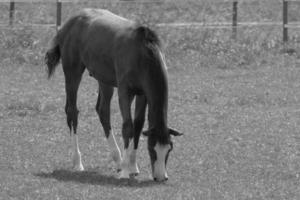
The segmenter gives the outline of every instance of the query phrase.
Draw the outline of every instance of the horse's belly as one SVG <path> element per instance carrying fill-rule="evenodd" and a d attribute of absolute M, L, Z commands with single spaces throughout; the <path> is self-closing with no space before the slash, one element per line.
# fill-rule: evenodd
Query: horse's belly
<path fill-rule="evenodd" d="M 112 57 L 102 52 L 101 49 L 89 49 L 87 48 L 82 55 L 83 55 L 82 60 L 88 71 L 90 75 L 99 81 L 112 86 L 116 86 L 116 75 L 115 70 L 113 64 L 113 60 L 109 57 Z"/>
<path fill-rule="evenodd" d="M 94 76 L 95 79 L 101 82 L 111 86 L 117 87 L 117 83 L 116 79 L 108 77 L 102 74 L 97 74 L 97 72 Z"/>
<path fill-rule="evenodd" d="M 95 78 L 95 79 L 108 85 L 110 85 L 116 87 L 117 83 L 115 73 L 113 68 L 111 67 L 99 64 L 97 65 L 87 66 L 88 71 L 90 75 L 91 76 Z"/>

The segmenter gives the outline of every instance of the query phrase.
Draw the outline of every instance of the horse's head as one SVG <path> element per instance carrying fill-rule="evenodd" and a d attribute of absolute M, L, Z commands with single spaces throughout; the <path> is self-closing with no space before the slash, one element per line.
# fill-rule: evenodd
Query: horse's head
<path fill-rule="evenodd" d="M 167 130 L 162 132 L 162 130 L 156 130 L 153 128 L 149 130 L 148 130 L 142 133 L 146 136 L 148 136 L 148 150 L 150 158 L 153 179 L 156 181 L 163 181 L 168 180 L 168 177 L 166 168 L 169 155 L 173 148 L 173 143 L 171 139 L 171 135 L 176 136 L 180 136 L 184 134 L 178 132 L 175 130 L 171 129 L 167 129 Z"/>

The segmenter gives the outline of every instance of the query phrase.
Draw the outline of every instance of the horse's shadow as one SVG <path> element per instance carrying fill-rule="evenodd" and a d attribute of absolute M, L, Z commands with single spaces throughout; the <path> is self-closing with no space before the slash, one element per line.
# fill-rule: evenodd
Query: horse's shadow
<path fill-rule="evenodd" d="M 147 187 L 157 185 L 158 183 L 153 181 L 149 179 L 147 180 L 127 179 L 120 179 L 113 176 L 107 175 L 102 174 L 95 170 L 89 170 L 81 172 L 74 171 L 63 169 L 57 169 L 52 172 L 43 172 L 35 173 L 34 175 L 41 178 L 46 178 L 55 179 L 59 181 L 68 182 L 75 182 L 84 184 L 99 185 L 112 185 L 120 187 Z"/>

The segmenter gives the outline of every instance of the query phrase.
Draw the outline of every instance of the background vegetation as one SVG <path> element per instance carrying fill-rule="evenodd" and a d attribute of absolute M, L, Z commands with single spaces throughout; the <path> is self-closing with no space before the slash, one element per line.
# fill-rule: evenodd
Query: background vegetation
<path fill-rule="evenodd" d="M 143 22 L 154 28 L 163 40 L 169 71 L 170 94 L 169 103 L 169 125 L 185 133 L 184 137 L 175 139 L 175 148 L 170 158 L 169 169 L 170 180 L 163 184 L 154 183 L 149 178 L 149 160 L 146 148 L 146 139 L 142 138 L 138 157 L 141 173 L 137 180 L 123 181 L 118 180 L 97 115 L 94 109 L 97 96 L 97 83 L 85 73 L 79 92 L 79 123 L 80 145 L 86 170 L 82 173 L 72 172 L 69 151 L 69 135 L 65 120 L 64 105 L 65 101 L 64 82 L 60 66 L 53 79 L 47 81 L 43 59 L 44 55 L 56 31 L 50 27 L 20 26 L 25 23 L 55 23 L 55 5 L 51 3 L 18 3 L 14 29 L 1 27 L 0 34 L 0 197 L 4 199 L 204 199 L 273 199 L 298 199 L 300 195 L 300 138 L 299 134 L 300 118 L 300 76 L 299 29 L 290 30 L 290 43 L 286 45 L 293 50 L 287 54 L 283 53 L 281 27 L 251 27 L 238 29 L 238 40 L 231 40 L 231 29 L 208 29 L 192 27 L 186 28 L 156 27 L 156 23 L 201 21 L 199 22 L 225 22 L 231 20 L 231 3 L 191 0 L 187 2 L 149 3 L 145 4 L 125 3 L 102 3 L 92 2 L 76 4 L 63 4 L 63 16 L 64 20 L 83 7 L 107 8 L 120 15 Z M 281 21 L 281 4 L 277 1 L 266 0 L 240 4 L 239 21 Z M 112 107 L 112 122 L 120 144 L 120 128 L 121 119 L 115 96 Z M 300 21 L 299 2 L 290 7 L 289 18 L 293 21 Z M 0 3 L 0 23 L 8 23 L 8 4 Z"/>

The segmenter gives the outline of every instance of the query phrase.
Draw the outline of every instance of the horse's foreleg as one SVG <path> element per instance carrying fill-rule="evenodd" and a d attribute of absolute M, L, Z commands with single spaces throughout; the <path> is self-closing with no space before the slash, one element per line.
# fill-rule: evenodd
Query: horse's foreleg
<path fill-rule="evenodd" d="M 120 178 L 129 178 L 131 174 L 132 168 L 132 164 L 134 160 L 136 152 L 133 147 L 133 141 L 134 129 L 131 114 L 131 105 L 134 95 L 130 94 L 127 88 L 118 87 L 118 91 L 119 99 L 119 104 L 123 120 L 122 129 L 122 133 L 124 144 L 123 159 L 121 165 L 121 169 Z"/>
<path fill-rule="evenodd" d="M 130 153 L 130 173 L 134 175 L 138 175 L 139 173 L 138 164 L 137 166 L 136 158 L 136 154 L 138 147 L 139 140 L 142 129 L 144 125 L 145 117 L 146 106 L 147 104 L 146 97 L 144 96 L 136 96 L 135 108 L 134 125 L 134 138 L 132 151 Z"/>
<path fill-rule="evenodd" d="M 121 161 L 122 161 L 120 148 L 119 147 L 116 141 L 115 136 L 112 130 L 111 131 L 110 129 L 108 137 L 107 135 L 106 138 L 107 136 L 107 140 L 111 151 L 112 160 L 113 159 L 117 166 L 117 170 L 118 172 L 121 171 Z"/>
<path fill-rule="evenodd" d="M 79 145 L 77 133 L 78 118 L 78 114 L 79 112 L 77 108 L 77 93 L 81 78 L 84 68 L 77 73 L 74 71 L 64 67 L 65 78 L 66 96 L 66 103 L 65 110 L 67 117 L 67 123 L 70 130 L 71 141 L 72 149 L 72 154 L 73 166 L 75 170 L 79 171 L 83 171 L 84 169 L 83 165 L 82 164 L 81 153 L 79 149 Z"/>
<path fill-rule="evenodd" d="M 113 160 L 116 162 L 117 166 L 117 170 L 120 171 L 121 169 L 121 153 L 113 132 L 111 128 L 110 115 L 110 106 L 111 100 L 113 93 L 113 87 L 108 86 L 99 82 L 99 91 L 97 103 L 96 108 L 98 115 L 106 136 L 111 152 Z"/>

